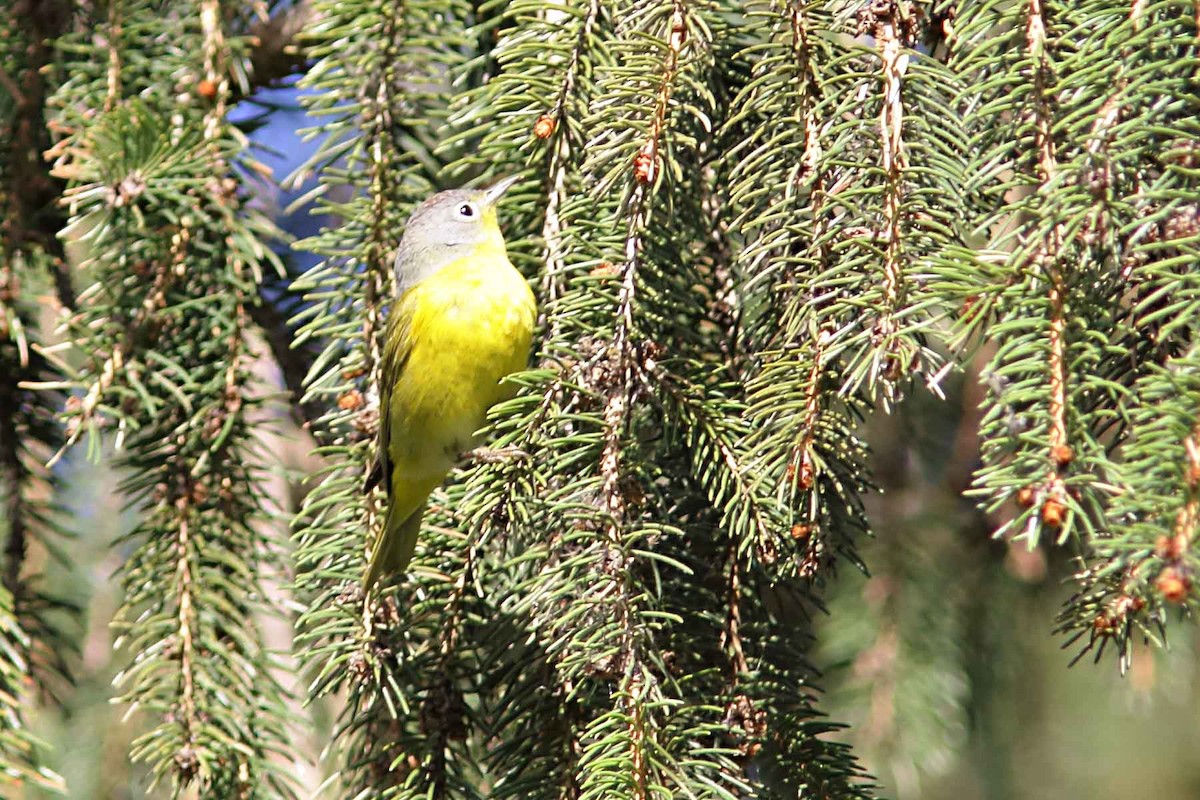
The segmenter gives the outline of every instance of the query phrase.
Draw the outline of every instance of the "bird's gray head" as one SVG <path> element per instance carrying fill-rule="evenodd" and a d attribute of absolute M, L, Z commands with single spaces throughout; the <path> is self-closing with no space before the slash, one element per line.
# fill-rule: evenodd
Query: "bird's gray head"
<path fill-rule="evenodd" d="M 496 206 L 501 196 L 519 179 L 514 175 L 483 189 L 458 189 L 439 192 L 416 207 L 406 224 L 395 262 L 396 292 L 402 293 L 458 259 L 475 254 L 478 249 L 497 250 L 504 255 L 505 247 L 496 212 Z"/>

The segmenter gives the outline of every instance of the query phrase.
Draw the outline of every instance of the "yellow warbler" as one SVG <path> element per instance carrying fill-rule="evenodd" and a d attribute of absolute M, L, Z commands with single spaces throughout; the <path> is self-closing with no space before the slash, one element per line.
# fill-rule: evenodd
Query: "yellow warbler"
<path fill-rule="evenodd" d="M 502 379 L 526 365 L 536 313 L 535 299 L 527 282 L 510 263 L 495 211 L 498 200 L 517 180 L 510 177 L 482 190 L 463 189 L 440 192 L 420 205 L 408 220 L 395 263 L 396 293 L 387 324 L 381 374 L 378 461 L 367 482 L 368 490 L 381 480 L 389 495 L 384 527 L 377 538 L 363 579 L 367 589 L 385 576 L 403 571 L 412 557 L 428 495 L 441 483 L 461 453 L 474 447 L 488 409 L 516 391 Z"/>

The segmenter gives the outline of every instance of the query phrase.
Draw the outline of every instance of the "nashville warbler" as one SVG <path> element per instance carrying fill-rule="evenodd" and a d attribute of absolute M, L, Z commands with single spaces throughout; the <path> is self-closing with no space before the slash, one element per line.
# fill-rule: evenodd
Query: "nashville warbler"
<path fill-rule="evenodd" d="M 535 298 L 528 284 L 509 261 L 495 210 L 500 197 L 517 181 L 512 176 L 482 190 L 462 189 L 439 192 L 420 205 L 408 220 L 395 262 L 396 295 L 388 317 L 381 368 L 378 459 L 367 481 L 367 491 L 381 481 L 388 491 L 388 503 L 384 525 L 374 544 L 363 584 L 368 589 L 383 577 L 403 571 L 412 557 L 428 495 L 443 481 L 461 453 L 475 447 L 489 407 L 514 395 L 516 388 L 502 379 L 526 366 L 536 314 Z"/>

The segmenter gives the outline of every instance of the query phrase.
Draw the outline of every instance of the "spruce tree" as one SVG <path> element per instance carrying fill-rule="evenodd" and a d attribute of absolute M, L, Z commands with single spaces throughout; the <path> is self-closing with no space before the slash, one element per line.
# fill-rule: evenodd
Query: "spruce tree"
<path fill-rule="evenodd" d="M 73 562 L 64 465 L 98 461 L 117 471 L 135 526 L 113 546 L 122 601 L 111 622 L 119 667 L 113 694 L 140 732 L 127 748 L 152 796 L 411 798 L 868 798 L 878 787 L 822 710 L 813 625 L 840 574 L 872 569 L 915 591 L 861 607 L 835 606 L 825 649 L 848 661 L 882 641 L 900 642 L 891 694 L 935 734 L 909 742 L 916 761 L 934 757 L 965 704 L 972 646 L 1001 629 L 1007 595 L 976 605 L 973 623 L 941 611 L 968 607 L 970 579 L 1004 552 L 964 546 L 947 527 L 866 545 L 877 487 L 901 497 L 916 478 L 903 420 L 960 402 L 973 439 L 941 477 L 999 540 L 1067 562 L 1075 594 L 1045 626 L 1075 653 L 1126 665 L 1137 640 L 1159 641 L 1194 607 L 1200 513 L 1200 33 L 1193 5 L 1176 0 L 806 3 L 795 0 L 516 0 L 510 3 L 358 0 L 239 4 L 210 0 L 17 0 L 0 25 L 0 323 L 0 794 L 68 791 L 29 719 L 69 696 L 85 614 L 64 586 Z M 487 440 L 519 457 L 461 466 L 433 496 L 409 572 L 365 594 L 359 582 L 387 500 L 362 488 L 375 456 L 382 335 L 394 294 L 393 261 L 408 213 L 431 192 L 519 174 L 500 211 L 511 259 L 535 287 L 540 309 L 534 352 L 515 398 L 491 410 Z M 261 118 L 229 115 L 258 90 L 295 72 L 319 147 L 292 176 L 276 175 L 249 137 Z M 299 276 L 260 194 L 267 179 L 304 193 L 300 204 L 328 224 L 291 248 L 320 260 Z M 312 441 L 317 466 L 282 494 L 279 457 L 262 443 L 267 428 Z M 310 736 L 320 742 L 320 787 L 295 779 Z M 295 628 L 292 653 L 277 653 L 264 632 L 282 616 Z"/>

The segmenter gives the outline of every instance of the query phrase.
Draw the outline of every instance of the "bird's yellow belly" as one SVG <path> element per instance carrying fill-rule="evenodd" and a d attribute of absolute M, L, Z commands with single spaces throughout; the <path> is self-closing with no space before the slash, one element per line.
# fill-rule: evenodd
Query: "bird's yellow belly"
<path fill-rule="evenodd" d="M 459 453 L 475 446 L 475 433 L 485 422 L 488 408 L 515 393 L 515 386 L 500 383 L 503 377 L 526 367 L 535 315 L 533 296 L 523 278 L 505 260 L 502 267 L 480 270 L 478 263 L 449 266 L 410 290 L 400 302 L 412 309 L 408 332 L 412 343 L 401 377 L 392 394 L 390 407 L 392 438 L 390 452 L 396 471 L 414 476 L 445 474 Z"/>

